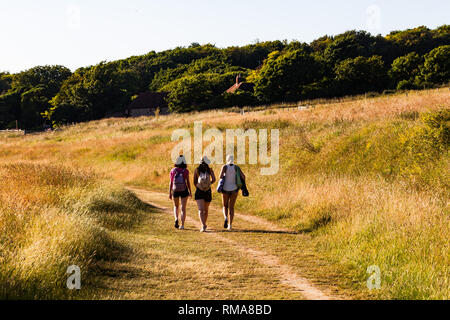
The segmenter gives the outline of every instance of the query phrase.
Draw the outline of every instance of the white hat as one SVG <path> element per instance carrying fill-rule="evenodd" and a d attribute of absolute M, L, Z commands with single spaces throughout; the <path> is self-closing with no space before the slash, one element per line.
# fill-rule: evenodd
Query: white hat
<path fill-rule="evenodd" d="M 175 164 L 177 165 L 181 165 L 182 163 L 186 164 L 186 160 L 184 156 L 182 155 L 180 155 L 176 160 Z"/>
<path fill-rule="evenodd" d="M 208 166 L 211 162 L 207 156 L 203 156 L 202 160 L 200 161 L 206 163 Z"/>
<path fill-rule="evenodd" d="M 234 162 L 234 156 L 232 155 L 228 155 L 227 158 L 227 164 L 233 164 Z"/>

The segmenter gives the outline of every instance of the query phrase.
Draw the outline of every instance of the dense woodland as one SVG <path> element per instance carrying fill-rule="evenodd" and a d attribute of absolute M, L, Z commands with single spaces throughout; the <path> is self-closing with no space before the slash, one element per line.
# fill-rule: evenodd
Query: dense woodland
<path fill-rule="evenodd" d="M 153 51 L 147 54 L 111 62 L 102 62 L 94 66 L 80 68 L 74 72 L 63 66 L 39 66 L 16 74 L 0 73 L 0 129 L 15 128 L 17 119 L 21 128 L 37 129 L 47 125 L 57 126 L 61 124 L 99 119 L 114 113 L 122 112 L 139 93 L 147 91 L 169 92 L 168 100 L 170 112 L 180 112 L 237 106 L 248 106 L 317 98 L 326 98 L 389 90 L 421 89 L 449 83 L 450 76 L 450 25 L 445 25 L 433 30 L 424 27 L 392 32 L 386 36 L 374 36 L 364 31 L 349 31 L 336 36 L 324 36 L 310 43 L 280 41 L 262 42 L 240 47 L 218 48 L 211 44 L 201 45 L 194 43 L 188 47 L 182 47 L 157 53 Z M 239 74 L 255 85 L 254 92 L 223 93 L 232 85 Z"/>

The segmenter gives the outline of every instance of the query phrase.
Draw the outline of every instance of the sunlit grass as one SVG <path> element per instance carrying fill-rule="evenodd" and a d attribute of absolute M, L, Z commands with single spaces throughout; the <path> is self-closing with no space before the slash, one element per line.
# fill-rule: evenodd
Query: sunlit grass
<path fill-rule="evenodd" d="M 127 228 L 139 222 L 140 212 L 146 208 L 129 192 L 91 172 L 78 169 L 42 163 L 22 162 L 0 166 L 0 252 L 0 297 L 20 299 L 76 298 L 89 297 L 93 293 L 89 285 L 93 279 L 93 268 L 98 260 L 117 259 L 124 248 L 110 236 L 108 229 Z M 81 269 L 86 290 L 72 292 L 66 288 L 66 270 L 71 265 L 78 265 Z"/>
<path fill-rule="evenodd" d="M 95 250 L 97 255 L 108 255 L 109 242 L 106 230 L 127 226 L 134 217 L 126 213 L 138 210 L 128 207 L 129 196 L 110 186 L 98 188 L 98 183 L 106 176 L 125 184 L 142 186 L 165 191 L 168 183 L 168 173 L 171 168 L 170 153 L 175 143 L 170 141 L 172 130 L 180 128 L 192 129 L 193 121 L 203 121 L 203 128 L 280 128 L 280 173 L 274 176 L 260 176 L 260 166 L 244 165 L 251 195 L 248 199 L 238 198 L 239 210 L 264 217 L 292 230 L 311 235 L 315 250 L 331 261 L 335 262 L 361 283 L 367 278 L 366 270 L 369 265 L 378 265 L 382 272 L 382 290 L 377 292 L 379 298 L 414 299 L 448 299 L 450 291 L 449 206 L 449 150 L 437 157 L 431 152 L 422 130 L 425 125 L 421 116 L 449 109 L 450 93 L 447 87 L 439 90 L 422 91 L 318 105 L 314 108 L 300 111 L 295 109 L 248 112 L 243 115 L 234 112 L 220 111 L 130 119 L 109 119 L 81 124 L 46 134 L 2 139 L 0 147 L 0 163 L 5 163 L 1 170 L 6 182 L 15 176 L 18 183 L 9 182 L 0 186 L 0 199 L 2 219 L 2 246 L 7 249 L 11 238 L 16 247 L 3 252 L 20 252 L 22 259 L 33 261 L 32 249 L 26 249 L 27 239 L 39 239 L 38 234 L 52 234 L 51 239 L 60 239 L 59 234 L 68 234 L 74 223 L 84 226 L 73 238 L 79 249 L 65 258 L 57 258 L 65 264 L 77 256 L 82 261 L 92 261 L 89 243 L 94 239 L 102 239 Z M 39 228 L 50 228 L 53 224 L 42 223 L 48 215 L 67 229 L 52 226 L 52 231 L 38 232 Z M 18 270 L 18 280 L 30 264 L 18 260 L 17 266 L 7 270 Z M 50 161 L 81 169 L 51 169 Z M 107 208 L 104 212 L 118 212 L 117 217 L 102 213 L 98 208 Z M 42 161 L 46 162 L 44 169 L 31 169 Z M 25 167 L 14 167 L 13 163 L 27 161 Z M 68 242 L 53 247 L 71 247 Z M 31 234 L 21 232 L 30 225 Z M 219 203 L 219 197 L 215 193 L 214 202 Z M 50 283 L 55 280 L 43 275 Z M 217 174 L 221 166 L 214 165 Z"/>

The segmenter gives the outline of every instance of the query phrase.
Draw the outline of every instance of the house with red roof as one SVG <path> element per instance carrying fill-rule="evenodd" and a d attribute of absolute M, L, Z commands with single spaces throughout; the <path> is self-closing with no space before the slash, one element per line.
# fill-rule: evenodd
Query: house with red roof
<path fill-rule="evenodd" d="M 241 74 L 236 77 L 236 83 L 225 92 L 228 93 L 237 93 L 238 91 L 253 92 L 254 88 L 254 84 L 246 82 L 241 78 Z"/>

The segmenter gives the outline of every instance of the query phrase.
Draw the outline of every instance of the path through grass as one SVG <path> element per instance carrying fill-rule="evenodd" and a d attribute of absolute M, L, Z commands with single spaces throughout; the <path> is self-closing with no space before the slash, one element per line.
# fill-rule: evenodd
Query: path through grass
<path fill-rule="evenodd" d="M 232 233 L 221 229 L 223 223 L 222 216 L 218 208 L 212 208 L 209 220 L 209 232 L 200 234 L 196 214 L 195 203 L 190 200 L 186 228 L 183 232 L 173 228 L 173 219 L 170 213 L 171 203 L 164 194 L 137 189 L 133 189 L 141 200 L 159 207 L 154 209 L 140 226 L 133 230 L 116 232 L 115 238 L 133 248 L 133 253 L 122 261 L 106 262 L 102 265 L 98 281 L 101 285 L 101 298 L 110 299 L 332 299 L 361 297 L 354 294 L 336 272 L 330 272 L 332 268 L 313 255 L 302 243 L 309 236 L 282 230 L 275 230 L 273 225 L 261 219 L 250 219 L 246 216 L 238 215 L 235 221 L 236 228 Z"/>

